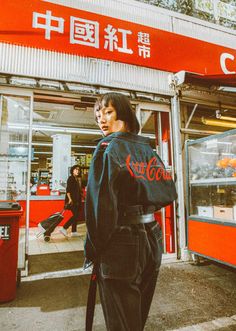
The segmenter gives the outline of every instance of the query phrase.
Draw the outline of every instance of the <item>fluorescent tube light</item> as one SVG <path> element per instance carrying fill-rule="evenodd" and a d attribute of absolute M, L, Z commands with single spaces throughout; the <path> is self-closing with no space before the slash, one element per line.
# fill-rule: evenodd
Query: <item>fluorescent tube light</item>
<path fill-rule="evenodd" d="M 236 92 L 236 87 L 224 86 L 220 86 L 218 89 L 218 90 L 228 92 Z"/>
<path fill-rule="evenodd" d="M 236 123 L 234 123 L 227 121 L 218 120 L 210 119 L 205 119 L 203 116 L 202 118 L 202 123 L 208 125 L 214 126 L 218 126 L 228 128 L 236 128 Z"/>
<path fill-rule="evenodd" d="M 151 139 L 155 139 L 155 134 L 141 133 L 141 136 L 146 137 Z"/>
<path fill-rule="evenodd" d="M 236 118 L 228 116 L 222 116 L 218 119 L 222 120 L 231 121 L 235 121 L 236 123 Z"/>
<path fill-rule="evenodd" d="M 43 151 L 42 152 L 40 151 L 35 151 L 34 154 L 44 154 L 42 155 L 46 154 L 51 155 L 53 154 L 53 152 L 49 152 L 45 151 L 47 152 Z"/>
<path fill-rule="evenodd" d="M 36 87 L 37 85 L 37 81 L 35 79 L 31 78 L 15 77 L 11 77 L 10 80 L 10 84 L 15 85 L 19 85 L 23 86 L 21 85 Z"/>
<path fill-rule="evenodd" d="M 62 127 L 48 126 L 32 125 L 32 130 L 37 131 L 53 132 L 60 133 L 69 133 L 84 134 L 101 135 L 101 131 L 97 129 L 77 128 L 64 128 Z M 23 123 L 20 125 L 16 123 L 9 123 L 8 126 L 9 129 L 23 130 L 27 130 L 29 129 L 29 125 Z"/>

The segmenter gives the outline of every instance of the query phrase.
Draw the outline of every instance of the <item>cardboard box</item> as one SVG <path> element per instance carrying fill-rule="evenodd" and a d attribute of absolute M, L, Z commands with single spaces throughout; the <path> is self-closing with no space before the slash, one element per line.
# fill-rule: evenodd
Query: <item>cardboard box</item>
<path fill-rule="evenodd" d="M 234 220 L 233 215 L 233 208 L 229 207 L 225 207 L 215 206 L 213 207 L 214 217 L 215 218 L 217 218 L 226 220 L 230 220 L 230 221 Z"/>
<path fill-rule="evenodd" d="M 198 216 L 211 217 L 212 219 L 213 215 L 213 207 L 211 206 L 197 206 L 198 214 Z"/>

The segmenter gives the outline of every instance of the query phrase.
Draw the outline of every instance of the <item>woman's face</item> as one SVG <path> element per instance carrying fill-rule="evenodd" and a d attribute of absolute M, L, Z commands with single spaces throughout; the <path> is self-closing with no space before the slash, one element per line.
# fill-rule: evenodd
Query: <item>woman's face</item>
<path fill-rule="evenodd" d="M 78 176 L 79 174 L 79 168 L 75 168 L 72 173 L 73 173 L 73 176 Z"/>
<path fill-rule="evenodd" d="M 109 103 L 108 107 L 105 106 L 100 110 L 96 112 L 96 116 L 97 122 L 104 136 L 105 135 L 106 136 L 112 133 L 117 132 L 123 132 L 127 131 L 126 123 L 125 122 L 121 120 L 117 120 L 117 113 L 114 107 Z"/>

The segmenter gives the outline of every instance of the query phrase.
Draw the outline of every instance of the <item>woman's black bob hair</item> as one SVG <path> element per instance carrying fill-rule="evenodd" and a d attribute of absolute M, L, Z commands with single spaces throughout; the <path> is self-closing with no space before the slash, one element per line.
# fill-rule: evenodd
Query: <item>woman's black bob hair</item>
<path fill-rule="evenodd" d="M 129 131 L 133 133 L 138 133 L 140 129 L 140 126 L 135 113 L 128 98 L 124 95 L 120 93 L 110 92 L 112 93 L 107 93 L 103 95 L 97 100 L 95 104 L 94 109 L 95 120 L 97 121 L 96 114 L 96 112 L 100 111 L 103 107 L 108 107 L 110 103 L 111 107 L 114 107 L 117 113 L 117 120 L 121 120 L 125 122 L 127 125 Z"/>
<path fill-rule="evenodd" d="M 80 167 L 77 165 L 73 165 L 70 169 L 70 174 L 73 175 L 74 168 L 75 169 L 77 169 L 78 167 L 79 171 L 80 174 Z"/>

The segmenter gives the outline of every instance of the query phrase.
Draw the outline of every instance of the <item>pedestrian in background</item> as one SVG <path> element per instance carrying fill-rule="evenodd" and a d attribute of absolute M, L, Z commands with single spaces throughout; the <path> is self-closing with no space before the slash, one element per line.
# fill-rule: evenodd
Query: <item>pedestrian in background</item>
<path fill-rule="evenodd" d="M 79 217 L 79 212 L 82 206 L 81 186 L 80 169 L 78 165 L 75 165 L 71 167 L 70 171 L 70 175 L 67 181 L 65 203 L 66 208 L 71 210 L 72 214 L 72 216 L 64 225 L 60 231 L 64 236 L 68 237 L 68 234 L 67 229 L 72 225 L 72 229 L 71 236 L 78 236 L 77 229 L 77 224 Z"/>
<path fill-rule="evenodd" d="M 99 289 L 101 302 L 105 319 L 107 330 L 112 331 L 139 331 L 143 330 L 150 308 L 160 267 L 162 254 L 162 238 L 161 229 L 154 217 L 154 212 L 169 204 L 176 199 L 176 189 L 171 177 L 167 172 L 161 160 L 151 147 L 148 139 L 137 135 L 139 131 L 139 124 L 129 101 L 124 95 L 116 93 L 108 93 L 101 97 L 95 104 L 95 117 L 104 137 L 99 143 L 95 151 L 89 173 L 85 211 L 87 230 L 87 235 L 85 243 L 85 254 L 87 263 L 93 262 Z M 89 291 L 87 311 L 87 317 L 93 308 L 90 304 L 91 291 Z M 94 288 L 91 284 L 95 278 L 93 275 L 89 289 Z"/>

